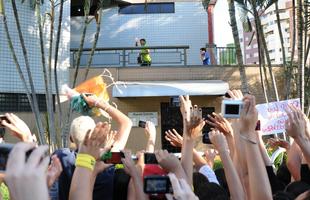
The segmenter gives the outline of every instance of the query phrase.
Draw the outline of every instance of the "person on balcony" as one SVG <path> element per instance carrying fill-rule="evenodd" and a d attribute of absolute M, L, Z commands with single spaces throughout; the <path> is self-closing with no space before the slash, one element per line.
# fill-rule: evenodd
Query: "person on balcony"
<path fill-rule="evenodd" d="M 200 48 L 200 57 L 203 64 L 204 65 L 210 65 L 211 63 L 210 55 L 206 50 L 206 48 Z"/>
<path fill-rule="evenodd" d="M 139 46 L 139 42 L 141 47 L 144 47 L 141 50 L 137 59 L 139 65 L 140 64 L 142 66 L 151 66 L 152 58 L 151 60 L 150 51 L 151 50 L 147 49 L 146 40 L 144 39 L 136 39 L 136 46 Z"/>

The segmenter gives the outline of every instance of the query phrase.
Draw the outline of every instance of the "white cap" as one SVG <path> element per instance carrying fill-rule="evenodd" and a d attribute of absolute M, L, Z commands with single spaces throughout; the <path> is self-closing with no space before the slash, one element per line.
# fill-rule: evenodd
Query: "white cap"
<path fill-rule="evenodd" d="M 215 183 L 219 185 L 220 185 L 214 172 L 208 165 L 206 165 L 202 166 L 199 170 L 199 173 L 203 174 L 209 181 L 210 182 Z"/>

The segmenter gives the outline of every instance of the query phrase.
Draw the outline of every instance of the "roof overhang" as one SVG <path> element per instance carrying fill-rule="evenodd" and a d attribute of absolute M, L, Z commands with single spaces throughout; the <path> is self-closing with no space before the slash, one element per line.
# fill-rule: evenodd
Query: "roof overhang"
<path fill-rule="evenodd" d="M 112 97 L 143 97 L 176 96 L 182 95 L 199 96 L 203 96 L 224 95 L 229 89 L 229 83 L 219 80 L 187 80 L 185 81 L 152 81 L 130 82 L 118 82 L 113 86 L 112 93 Z"/>

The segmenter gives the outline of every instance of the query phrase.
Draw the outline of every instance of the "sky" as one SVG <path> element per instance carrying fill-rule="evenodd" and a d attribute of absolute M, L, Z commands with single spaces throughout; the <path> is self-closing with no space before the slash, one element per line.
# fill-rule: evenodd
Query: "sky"
<path fill-rule="evenodd" d="M 233 43 L 233 38 L 231 28 L 229 24 L 229 17 L 227 0 L 218 0 L 216 5 L 214 9 L 214 36 L 215 44 L 219 47 L 226 47 L 226 44 Z"/>

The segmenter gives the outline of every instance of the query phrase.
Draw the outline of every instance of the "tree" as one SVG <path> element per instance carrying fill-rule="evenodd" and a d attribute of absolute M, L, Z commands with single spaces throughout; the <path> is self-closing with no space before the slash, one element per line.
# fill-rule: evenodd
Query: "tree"
<path fill-rule="evenodd" d="M 39 108 L 33 81 L 32 75 L 29 62 L 27 50 L 25 45 L 23 36 L 20 24 L 18 13 L 16 6 L 15 0 L 11 0 L 13 11 L 15 19 L 18 32 L 18 34 L 21 46 L 23 52 L 23 56 L 25 61 L 25 65 L 27 72 L 27 76 L 28 76 L 31 93 L 32 97 L 33 105 L 33 113 L 34 111 L 37 126 L 40 144 L 46 144 L 45 139 L 45 133 L 43 124 L 41 118 Z M 31 103 L 31 101 L 28 102 Z"/>
<path fill-rule="evenodd" d="M 236 20 L 236 16 L 234 0 L 228 0 L 229 13 L 230 19 L 230 24 L 232 29 L 233 39 L 234 37 L 234 42 L 236 49 L 236 55 L 239 68 L 240 75 L 241 79 L 241 83 L 242 91 L 245 93 L 249 92 L 246 75 L 245 68 L 243 62 L 243 58 L 240 44 L 238 28 Z"/>
<path fill-rule="evenodd" d="M 41 11 L 40 6 L 41 8 L 41 2 L 40 0 L 36 0 L 35 10 L 37 19 L 37 23 L 39 32 L 39 38 L 41 54 L 41 60 L 43 73 L 45 88 L 46 105 L 47 109 L 47 116 L 48 131 L 47 133 L 49 134 L 50 144 L 53 150 L 57 149 L 56 148 L 56 136 L 54 116 L 52 97 L 51 78 L 51 59 L 49 65 L 50 69 L 47 70 L 45 56 L 45 51 L 44 40 L 42 24 L 41 19 Z M 51 42 L 53 41 L 53 33 L 51 33 L 50 43 Z M 52 52 L 52 49 L 50 49 L 50 52 Z M 52 45 L 52 43 L 49 44 Z"/>
<path fill-rule="evenodd" d="M 254 18 L 256 30 L 257 34 L 259 34 L 259 39 L 256 41 L 263 47 L 264 51 L 264 55 L 266 59 L 269 72 L 271 78 L 273 91 L 275 96 L 276 100 L 279 101 L 277 86 L 274 74 L 272 70 L 272 67 L 270 58 L 266 41 L 261 23 L 260 16 L 262 13 L 277 1 L 278 0 L 236 0 L 236 1 L 241 8 L 241 10 L 246 13 L 244 15 L 252 14 Z"/>
<path fill-rule="evenodd" d="M 84 17 L 83 30 L 81 36 L 79 49 L 77 53 L 76 64 L 74 60 L 73 63 L 75 63 L 75 69 L 74 78 L 72 86 L 73 89 L 75 87 L 78 74 L 79 70 L 81 57 L 83 50 L 84 42 L 86 34 L 87 27 L 91 20 L 87 19 L 89 18 L 89 16 L 91 1 L 89 0 L 84 0 Z"/>
<path fill-rule="evenodd" d="M 301 107 L 302 111 L 304 108 L 304 69 L 303 50 L 303 33 L 304 29 L 303 22 L 303 13 L 302 15 L 303 9 L 303 5 L 302 0 L 297 0 L 297 27 L 298 39 L 297 43 L 298 55 L 298 64 L 299 82 L 298 95 L 300 99 Z"/>

